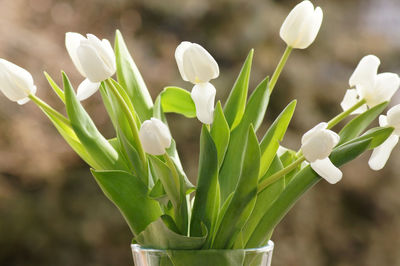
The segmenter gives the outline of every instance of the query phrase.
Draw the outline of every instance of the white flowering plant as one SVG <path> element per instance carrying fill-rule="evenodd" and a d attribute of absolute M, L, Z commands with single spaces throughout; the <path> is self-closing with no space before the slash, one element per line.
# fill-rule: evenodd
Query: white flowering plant
<path fill-rule="evenodd" d="M 323 19 L 322 10 L 308 1 L 303 1 L 292 10 L 281 27 L 280 34 L 287 47 L 273 75 L 262 80 L 247 99 L 253 52 L 249 53 L 225 103 L 215 102 L 216 88 L 209 82 L 219 76 L 219 67 L 213 57 L 199 44 L 183 42 L 176 49 L 175 58 L 182 79 L 193 84 L 192 92 L 175 86 L 165 87 L 153 102 L 143 79 L 128 50 L 120 32 L 116 32 L 114 49 L 108 40 L 101 40 L 90 34 L 85 37 L 77 33 L 66 33 L 66 48 L 79 73 L 85 78 L 75 91 L 66 74 L 62 73 L 63 89 L 46 73 L 50 86 L 65 105 L 67 116 L 57 111 L 36 96 L 36 87 L 30 74 L 25 70 L 3 59 L 0 60 L 0 89 L 6 97 L 21 104 L 32 101 L 43 111 L 73 150 L 90 166 L 93 176 L 104 193 L 118 208 L 132 231 L 133 241 L 145 247 L 175 250 L 224 249 L 239 249 L 259 247 L 267 243 L 277 225 L 294 204 L 305 192 L 322 179 L 332 184 L 341 180 L 342 174 L 339 167 L 369 150 L 374 150 L 368 164 L 375 170 L 383 168 L 400 136 L 400 105 L 392 107 L 387 114 L 379 117 L 380 127 L 367 128 L 384 111 L 400 84 L 399 75 L 392 73 L 377 74 L 380 61 L 376 56 L 368 55 L 362 59 L 351 76 L 348 89 L 341 104 L 343 112 L 327 122 L 320 123 L 303 135 L 300 149 L 296 151 L 280 146 L 295 110 L 296 99 L 289 103 L 266 131 L 260 141 L 256 136 L 265 115 L 269 101 L 280 74 L 293 49 L 305 49 L 315 40 Z M 199 168 L 196 187 L 189 181 L 180 162 L 176 146 L 168 127 L 165 113 L 177 113 L 189 118 L 196 118 L 203 124 L 200 139 Z M 80 102 L 99 91 L 117 136 L 108 140 L 101 134 Z M 356 115 L 337 133 L 330 130 L 350 115 Z M 117 80 L 111 78 L 116 73 Z"/>

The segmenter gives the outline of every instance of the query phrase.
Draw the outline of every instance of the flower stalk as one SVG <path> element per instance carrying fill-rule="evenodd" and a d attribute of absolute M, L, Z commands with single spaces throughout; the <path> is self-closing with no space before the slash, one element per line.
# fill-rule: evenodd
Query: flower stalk
<path fill-rule="evenodd" d="M 287 46 L 276 68 L 271 78 L 269 85 L 270 89 L 270 93 L 272 93 L 273 90 L 282 71 L 293 49 L 291 46 Z"/>

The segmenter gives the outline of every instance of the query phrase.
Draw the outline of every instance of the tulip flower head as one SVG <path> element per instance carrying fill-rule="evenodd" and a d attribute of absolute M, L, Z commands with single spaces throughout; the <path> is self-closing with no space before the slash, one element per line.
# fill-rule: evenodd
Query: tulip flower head
<path fill-rule="evenodd" d="M 314 8 L 313 4 L 309 1 L 303 1 L 295 6 L 293 10 L 289 14 L 282 25 L 280 30 L 280 34 L 281 38 L 285 41 L 288 46 L 299 49 L 304 49 L 311 45 L 314 41 L 318 33 L 322 23 L 323 17 L 323 13 L 321 8 L 319 7 Z"/>
<path fill-rule="evenodd" d="M 219 77 L 219 68 L 217 63 L 213 57 L 201 46 L 198 44 L 185 41 L 180 44 L 176 49 L 175 56 L 179 71 L 183 80 L 191 82 L 195 85 L 192 90 L 191 95 L 196 107 L 196 114 L 198 119 L 205 124 L 211 124 L 213 121 L 214 103 L 216 91 L 215 87 L 209 82 L 212 79 Z"/>
<path fill-rule="evenodd" d="M 116 71 L 115 55 L 112 47 L 109 41 L 105 39 L 101 40 L 91 34 L 87 34 L 87 38 L 78 33 L 68 32 L 66 35 L 65 42 L 66 48 L 75 66 L 82 76 L 86 78 L 81 84 L 77 95 L 78 99 L 83 100 L 91 96 L 99 87 L 101 82 L 111 77 Z"/>
<path fill-rule="evenodd" d="M 333 149 L 339 141 L 340 137 L 336 133 L 332 131 L 327 129 L 327 123 L 321 123 L 316 126 L 304 134 L 301 141 L 302 144 L 301 149 L 303 154 L 306 159 L 310 164 L 312 169 L 319 174 L 322 178 L 326 179 L 329 183 L 334 184 L 341 180 L 342 176 L 342 172 L 331 162 L 328 156 L 330 155 Z"/>
<path fill-rule="evenodd" d="M 152 118 L 143 122 L 140 129 L 139 134 L 139 138 L 141 142 L 143 148 L 145 152 L 154 155 L 161 155 L 165 153 L 166 148 L 170 147 L 171 143 L 171 136 L 168 127 L 160 120 L 156 118 Z"/>
<path fill-rule="evenodd" d="M 397 144 L 399 140 L 400 134 L 400 104 L 393 107 L 387 112 L 387 116 L 381 114 L 379 118 L 379 123 L 381 127 L 389 126 L 394 128 L 392 135 L 384 142 L 379 146 L 374 149 L 368 163 L 371 169 L 376 170 L 381 170 L 385 165 L 390 156 L 393 149 Z"/>
<path fill-rule="evenodd" d="M 32 77 L 30 73 L 24 69 L 4 59 L 0 59 L 0 91 L 10 100 L 16 102 L 21 105 L 29 101 L 28 95 L 35 94 L 37 89 L 35 85 Z"/>
<path fill-rule="evenodd" d="M 217 78 L 219 75 L 219 68 L 217 63 L 214 58 L 210 55 L 208 51 L 198 44 L 184 41 L 177 47 L 175 53 L 175 57 L 178 67 L 178 68 L 183 80 L 188 81 L 194 84 L 202 83 L 206 83 L 213 79 Z"/>
<path fill-rule="evenodd" d="M 362 58 L 349 80 L 350 87 L 356 87 L 354 88 L 348 89 L 341 104 L 344 111 L 345 111 L 364 98 L 367 103 L 352 113 L 357 114 L 364 112 L 369 107 L 370 108 L 385 101 L 389 101 L 398 89 L 400 84 L 400 79 L 398 75 L 394 73 L 383 73 L 377 74 L 380 63 L 379 58 L 373 55 L 368 55 Z"/>

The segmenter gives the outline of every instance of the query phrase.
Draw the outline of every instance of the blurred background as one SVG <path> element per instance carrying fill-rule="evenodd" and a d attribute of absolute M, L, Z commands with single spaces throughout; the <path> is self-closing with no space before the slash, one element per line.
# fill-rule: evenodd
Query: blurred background
<path fill-rule="evenodd" d="M 31 72 L 38 87 L 38 95 L 57 109 L 62 110 L 62 104 L 51 90 L 42 73 L 45 69 L 59 83 L 61 69 L 67 72 L 76 87 L 82 79 L 70 60 L 64 46 L 64 34 L 68 31 L 93 34 L 112 40 L 116 29 L 121 30 L 154 98 L 166 85 L 178 85 L 191 90 L 191 84 L 181 81 L 174 58 L 174 50 L 181 41 L 186 40 L 202 44 L 216 58 L 222 75 L 212 83 L 217 87 L 217 99 L 225 99 L 249 50 L 255 47 L 255 56 L 251 81 L 251 89 L 267 75 L 272 73 L 284 49 L 284 43 L 279 37 L 279 29 L 288 12 L 299 1 L 245 0 L 68 0 L 0 0 L 0 57 L 14 62 Z M 98 265 L 133 265 L 130 250 L 131 233 L 118 211 L 102 193 L 89 173 L 87 165 L 75 155 L 45 117 L 34 104 L 29 103 L 21 107 L 0 96 L 0 266 Z M 367 167 L 368 153 L 344 167 L 344 180 L 335 186 L 322 181 L 302 198 L 277 228 L 273 236 L 276 244 L 273 261 L 274 266 L 301 266 L 400 265 L 400 176 L 399 171 L 400 151 L 397 147 L 384 171 L 374 172 Z M 293 98 L 298 99 L 297 111 L 283 143 L 287 147 L 298 149 L 301 134 L 322 120 L 326 121 L 341 111 L 339 104 L 348 86 L 348 79 L 362 56 L 372 52 L 382 59 L 381 72 L 400 72 L 400 0 L 313 0 L 324 9 L 324 22 L 316 42 L 308 50 L 297 50 L 293 52 L 275 90 L 261 133 Z M 168 118 L 186 170 L 192 181 L 196 176 L 200 123 L 171 114 Z M 100 100 L 101 95 L 97 94 L 83 103 L 105 136 L 113 137 L 113 130 Z M 400 104 L 400 92 L 392 102 Z"/>

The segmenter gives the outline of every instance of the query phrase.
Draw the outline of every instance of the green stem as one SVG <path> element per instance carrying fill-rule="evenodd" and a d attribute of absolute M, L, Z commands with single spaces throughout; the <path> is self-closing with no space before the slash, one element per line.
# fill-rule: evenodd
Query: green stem
<path fill-rule="evenodd" d="M 271 78 L 269 85 L 270 89 L 270 93 L 272 93 L 273 90 L 281 73 L 283 69 L 293 48 L 289 46 L 287 46 L 276 68 Z"/>
<path fill-rule="evenodd" d="M 68 125 L 70 125 L 70 123 L 69 119 L 64 116 L 49 105 L 45 102 L 36 96 L 32 94 L 31 93 L 28 97 L 38 106 L 43 109 L 50 113 L 59 119 L 63 122 Z"/>
<path fill-rule="evenodd" d="M 302 154 L 298 159 L 286 167 L 275 173 L 270 176 L 264 180 L 258 185 L 258 189 L 257 193 L 259 194 L 260 193 L 269 186 L 277 181 L 284 176 L 289 173 L 293 170 L 306 159 L 305 158 Z"/>
<path fill-rule="evenodd" d="M 328 123 L 327 129 L 329 129 L 335 126 L 336 125 L 348 116 L 354 111 L 356 110 L 364 104 L 367 102 L 365 101 L 367 100 L 363 99 L 361 100 L 347 110 L 339 114 L 335 117 L 331 119 Z"/>
<path fill-rule="evenodd" d="M 137 144 L 135 148 L 139 151 L 139 155 L 145 167 L 147 165 L 147 161 L 145 153 L 139 141 L 139 133 L 134 117 L 129 108 L 127 104 L 110 79 L 105 80 L 105 81 L 110 89 L 111 88 L 112 92 L 118 101 L 124 112 L 126 116 L 128 122 L 132 131 L 133 137 L 133 139 L 137 141 Z"/>

